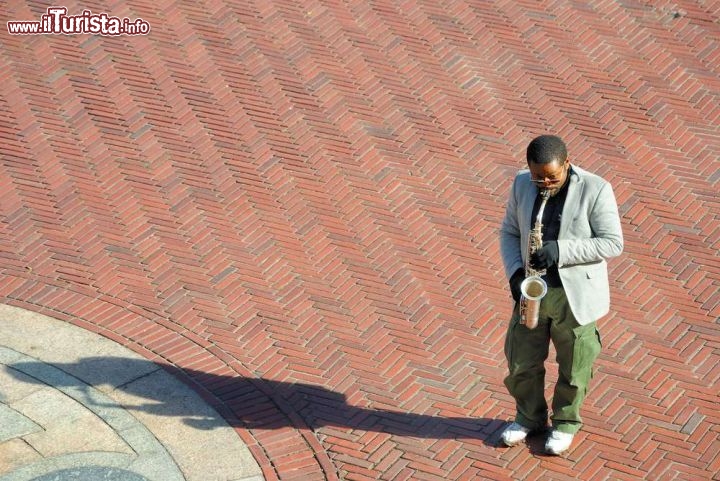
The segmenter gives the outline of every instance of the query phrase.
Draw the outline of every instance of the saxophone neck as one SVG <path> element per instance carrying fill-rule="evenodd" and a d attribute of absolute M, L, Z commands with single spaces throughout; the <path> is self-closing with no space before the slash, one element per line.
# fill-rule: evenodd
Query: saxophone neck
<path fill-rule="evenodd" d="M 540 191 L 541 201 L 540 207 L 539 207 L 535 223 L 534 229 L 538 227 L 539 231 L 542 227 L 542 223 L 544 210 L 548 200 L 550 197 L 550 191 L 546 189 Z"/>

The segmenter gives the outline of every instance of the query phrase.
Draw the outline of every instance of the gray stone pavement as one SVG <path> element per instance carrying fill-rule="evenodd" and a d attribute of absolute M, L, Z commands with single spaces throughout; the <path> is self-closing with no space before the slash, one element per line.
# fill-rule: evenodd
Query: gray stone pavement
<path fill-rule="evenodd" d="M 263 480 L 260 468 L 236 432 L 192 390 L 160 367 L 112 341 L 70 324 L 14 307 L 0 305 L 0 481 L 259 481 Z"/>

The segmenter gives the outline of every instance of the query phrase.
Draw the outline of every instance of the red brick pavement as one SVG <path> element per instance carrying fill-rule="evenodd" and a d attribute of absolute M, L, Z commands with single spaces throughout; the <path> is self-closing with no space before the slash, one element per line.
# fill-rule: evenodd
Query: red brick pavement
<path fill-rule="evenodd" d="M 150 22 L 150 35 L 110 37 L 89 35 L 0 36 L 1 301 L 70 321 L 119 341 L 151 359 L 177 364 L 237 428 L 270 479 L 418 480 L 527 479 L 719 479 L 718 407 L 720 287 L 720 6 L 715 2 L 545 2 L 292 0 L 177 2 L 135 0 L 126 2 L 66 2 L 70 14 L 86 9 Z M 566 137 L 575 163 L 606 176 L 616 188 L 626 239 L 625 255 L 611 262 L 613 312 L 601 323 L 604 345 L 580 440 L 565 458 L 540 456 L 540 438 L 513 450 L 495 446 L 499 430 L 514 410 L 503 384 L 502 342 L 509 306 L 496 235 L 511 177 L 522 164 L 525 144 L 536 134 L 550 131 Z M 45 2 L 0 2 L 1 21 L 39 19 Z"/>

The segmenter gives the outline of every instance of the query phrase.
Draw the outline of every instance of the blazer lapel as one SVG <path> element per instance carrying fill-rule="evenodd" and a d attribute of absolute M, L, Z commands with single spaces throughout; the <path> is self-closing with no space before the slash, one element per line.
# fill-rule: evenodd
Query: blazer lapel
<path fill-rule="evenodd" d="M 570 177 L 567 195 L 564 205 L 561 220 L 559 235 L 560 238 L 568 238 L 568 230 L 571 228 L 573 221 L 578 214 L 577 209 L 580 204 L 580 201 L 584 187 L 584 182 L 582 178 L 576 170 L 577 168 L 573 166 L 573 172 Z"/>
<path fill-rule="evenodd" d="M 525 235 L 528 235 L 534 224 L 535 219 L 532 218 L 532 214 L 535 202 L 539 192 L 539 190 L 535 184 L 529 182 L 530 188 L 527 189 L 528 195 L 524 196 L 523 203 L 523 212 L 526 213 L 526 218 L 521 220 L 523 221 L 523 225 L 521 227 L 521 231 L 524 231 Z"/>

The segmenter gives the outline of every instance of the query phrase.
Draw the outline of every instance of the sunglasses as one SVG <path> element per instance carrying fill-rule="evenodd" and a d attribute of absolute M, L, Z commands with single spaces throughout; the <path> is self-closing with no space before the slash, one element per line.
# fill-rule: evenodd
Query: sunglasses
<path fill-rule="evenodd" d="M 531 178 L 531 182 L 539 186 L 552 185 L 559 183 L 563 180 L 568 164 L 564 163 L 559 172 L 549 176 L 544 177 L 543 179 L 539 179 Z"/>

